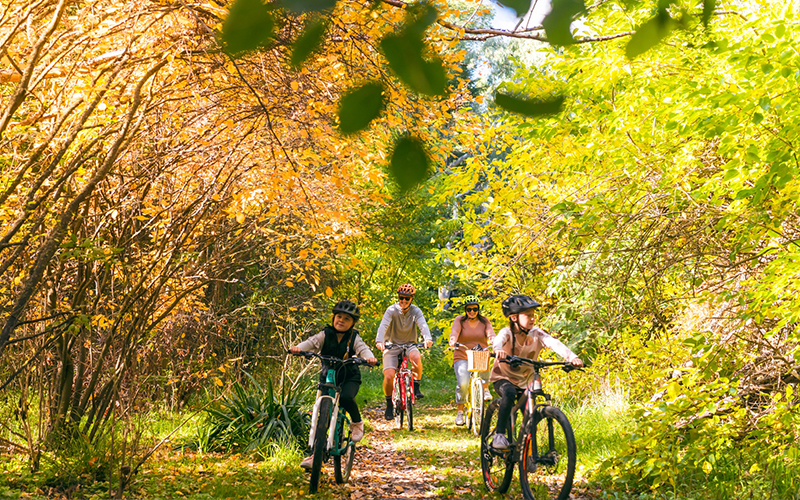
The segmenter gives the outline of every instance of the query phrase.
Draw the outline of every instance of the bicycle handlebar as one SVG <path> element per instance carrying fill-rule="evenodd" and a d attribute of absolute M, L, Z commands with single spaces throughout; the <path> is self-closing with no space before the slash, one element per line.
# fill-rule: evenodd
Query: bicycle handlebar
<path fill-rule="evenodd" d="M 505 359 L 499 361 L 510 364 L 513 366 L 518 366 L 521 364 L 527 364 L 539 368 L 543 368 L 555 366 L 560 366 L 565 372 L 569 373 L 570 371 L 577 370 L 583 371 L 582 368 L 572 365 L 572 363 L 564 361 L 542 361 L 529 359 L 529 358 L 512 355 L 508 355 Z M 489 355 L 494 358 L 494 352 Z"/>
<path fill-rule="evenodd" d="M 481 351 L 485 351 L 489 350 L 492 346 L 482 347 L 478 344 L 477 343 L 474 347 L 470 348 L 464 344 L 458 343 L 460 342 L 455 342 L 454 348 L 453 346 L 452 349 L 460 348 L 464 348 L 466 350 Z"/>
<path fill-rule="evenodd" d="M 406 343 L 384 343 L 385 350 L 386 349 L 397 347 L 405 348 L 409 347 L 426 348 L 425 343 L 411 342 Z"/>
<path fill-rule="evenodd" d="M 360 365 L 371 367 L 379 365 L 381 360 L 377 360 L 374 366 L 362 358 L 355 357 L 349 358 L 344 360 L 333 356 L 323 355 L 310 351 L 302 351 L 295 353 L 287 350 L 286 352 L 295 356 L 302 356 L 308 359 L 312 357 L 315 357 L 326 363 L 337 364 L 344 366 L 349 364 Z"/>

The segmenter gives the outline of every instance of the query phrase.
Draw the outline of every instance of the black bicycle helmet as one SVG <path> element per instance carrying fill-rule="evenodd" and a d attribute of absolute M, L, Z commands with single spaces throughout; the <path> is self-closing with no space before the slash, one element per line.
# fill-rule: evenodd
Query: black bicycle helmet
<path fill-rule="evenodd" d="M 350 315 L 356 322 L 360 317 L 360 311 L 358 306 L 353 302 L 349 300 L 342 300 L 335 305 L 332 310 L 333 314 L 342 313 Z"/>
<path fill-rule="evenodd" d="M 537 301 L 525 295 L 516 294 L 508 297 L 502 303 L 502 309 L 504 316 L 508 317 L 512 314 L 519 314 L 519 313 L 532 308 L 536 308 L 542 306 Z"/>

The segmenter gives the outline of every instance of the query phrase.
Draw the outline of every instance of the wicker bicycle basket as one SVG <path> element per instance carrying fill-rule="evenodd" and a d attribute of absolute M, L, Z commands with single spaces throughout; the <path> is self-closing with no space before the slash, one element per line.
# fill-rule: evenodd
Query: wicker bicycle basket
<path fill-rule="evenodd" d="M 468 371 L 476 371 L 481 372 L 489 370 L 490 351 L 479 351 L 467 350 Z"/>

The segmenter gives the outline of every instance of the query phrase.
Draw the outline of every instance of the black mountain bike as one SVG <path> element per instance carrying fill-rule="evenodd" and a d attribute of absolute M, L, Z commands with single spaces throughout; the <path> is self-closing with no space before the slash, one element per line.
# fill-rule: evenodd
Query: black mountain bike
<path fill-rule="evenodd" d="M 576 463 L 576 444 L 571 424 L 561 410 L 550 404 L 551 396 L 542 391 L 539 373 L 540 369 L 552 366 L 560 366 L 567 372 L 577 368 L 566 362 L 537 361 L 510 355 L 503 361 L 515 366 L 525 363 L 534 367 L 534 376 L 513 408 L 506 434 L 510 447 L 505 451 L 496 450 L 490 445 L 498 419 L 499 400 L 495 399 L 486 409 L 480 431 L 481 440 L 480 457 L 484 483 L 489 491 L 507 492 L 512 481 L 514 464 L 518 466 L 522 493 L 525 500 L 559 499 L 564 500 L 570 496 Z M 519 426 L 518 413 L 523 417 Z"/>

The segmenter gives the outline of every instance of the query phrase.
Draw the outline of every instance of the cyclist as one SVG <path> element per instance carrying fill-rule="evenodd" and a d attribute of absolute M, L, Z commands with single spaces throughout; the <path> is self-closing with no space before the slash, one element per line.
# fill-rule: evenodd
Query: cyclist
<path fill-rule="evenodd" d="M 495 339 L 495 333 L 489 319 L 481 315 L 479 300 L 475 295 L 469 295 L 464 298 L 465 314 L 457 316 L 452 325 L 449 342 L 450 347 L 454 347 L 457 342 L 471 348 L 477 345 L 485 348 Z M 468 370 L 467 353 L 462 349 L 455 349 L 453 356 L 453 365 L 457 381 L 456 390 L 456 396 L 457 414 L 455 420 L 455 424 L 460 426 L 466 423 L 464 415 L 464 400 L 469 391 L 470 375 Z M 488 389 L 489 372 L 482 372 L 479 376 L 483 379 L 484 393 L 484 399 L 491 399 Z"/>
<path fill-rule="evenodd" d="M 413 285 L 407 283 L 400 286 L 397 291 L 399 301 L 387 308 L 380 323 L 376 337 L 376 347 L 383 352 L 383 371 L 384 375 L 383 388 L 386 400 L 385 420 L 392 420 L 394 416 L 394 410 L 392 400 L 394 379 L 398 366 L 398 356 L 401 351 L 399 347 L 385 349 L 385 343 L 406 343 L 417 342 L 417 327 L 425 340 L 425 347 L 430 347 L 433 343 L 429 328 L 420 308 L 412 304 L 416 290 Z M 415 398 L 420 399 L 424 397 L 420 390 L 420 382 L 423 370 L 420 351 L 415 347 L 411 347 L 407 352 L 408 357 L 412 364 L 412 369 Z"/>
<path fill-rule="evenodd" d="M 329 356 L 346 359 L 352 356 L 356 356 L 364 359 L 373 366 L 378 362 L 375 356 L 353 327 L 360 317 L 359 307 L 353 302 L 348 300 L 341 300 L 332 309 L 333 316 L 331 325 L 327 326 L 320 332 L 295 346 L 290 347 L 290 351 L 296 354 L 302 351 L 310 351 Z M 351 440 L 356 443 L 364 437 L 364 424 L 355 399 L 361 384 L 361 377 L 359 367 L 355 365 L 347 365 L 341 370 L 337 371 L 337 382 L 342 387 L 339 404 L 351 417 Z M 313 455 L 302 460 L 301 467 L 308 469 L 312 468 Z M 320 377 L 320 381 L 325 382 L 327 368 L 323 367 Z"/>
<path fill-rule="evenodd" d="M 534 360 L 538 359 L 540 352 L 547 346 L 576 367 L 583 367 L 583 361 L 562 343 L 534 325 L 536 308 L 540 307 L 539 303 L 525 295 L 511 295 L 502 302 L 503 315 L 509 318 L 509 326 L 502 329 L 495 338 L 493 344 L 496 359 L 490 376 L 490 380 L 501 399 L 498 410 L 498 421 L 491 444 L 494 449 L 505 452 L 510 446 L 505 434 L 513 406 L 523 392 L 533 373 L 534 367 L 524 364 L 516 368 L 501 362 L 508 355 L 514 355 Z"/>

